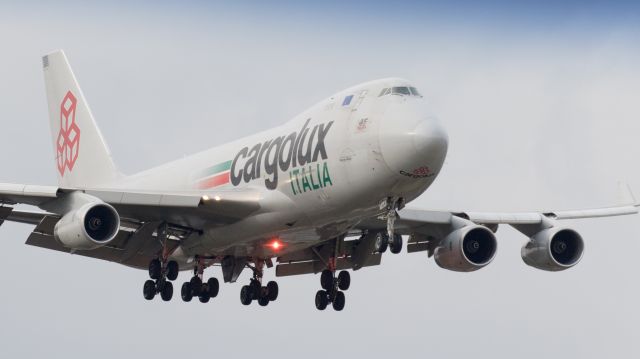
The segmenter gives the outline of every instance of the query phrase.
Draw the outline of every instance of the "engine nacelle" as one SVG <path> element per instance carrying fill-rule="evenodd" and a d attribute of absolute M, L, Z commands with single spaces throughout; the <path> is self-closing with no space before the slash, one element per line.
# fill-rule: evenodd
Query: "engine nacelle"
<path fill-rule="evenodd" d="M 492 231 L 483 226 L 475 225 L 469 225 L 451 232 L 448 236 L 444 238 L 435 251 L 435 262 L 442 268 L 449 270 L 461 272 L 468 272 L 477 270 L 485 266 L 491 262 L 495 256 L 497 248 L 497 242 L 495 236 Z"/>
<path fill-rule="evenodd" d="M 105 245 L 114 239 L 119 230 L 120 224 L 120 218 L 117 212 L 111 205 L 101 202 L 92 202 L 84 205 L 78 209 L 65 214 L 56 224 L 54 230 L 54 236 L 61 244 L 70 249 L 81 250 L 91 250 Z"/>
<path fill-rule="evenodd" d="M 522 247 L 521 254 L 523 261 L 528 265 L 542 270 L 551 271 L 558 271 L 565 270 L 572 267 L 578 263 L 582 257 L 584 248 L 584 243 L 582 238 L 575 230 L 552 227 L 541 231 L 534 235 L 529 242 Z"/>

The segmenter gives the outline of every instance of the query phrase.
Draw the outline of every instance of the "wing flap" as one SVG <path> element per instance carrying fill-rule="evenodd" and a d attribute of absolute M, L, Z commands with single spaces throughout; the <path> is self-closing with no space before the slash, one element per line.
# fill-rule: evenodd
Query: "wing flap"
<path fill-rule="evenodd" d="M 58 192 L 58 188 L 53 186 L 48 186 L 28 185 L 20 184 L 0 183 L 0 203 L 13 204 L 22 203 L 37 206 L 47 201 L 57 198 Z"/>

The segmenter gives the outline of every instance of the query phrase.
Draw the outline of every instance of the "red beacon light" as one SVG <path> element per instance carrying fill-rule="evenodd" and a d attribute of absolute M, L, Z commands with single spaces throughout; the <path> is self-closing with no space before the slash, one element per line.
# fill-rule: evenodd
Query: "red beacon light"
<path fill-rule="evenodd" d="M 274 251 L 278 251 L 284 247 L 284 244 L 278 239 L 274 239 L 269 242 L 268 242 L 266 246 Z"/>

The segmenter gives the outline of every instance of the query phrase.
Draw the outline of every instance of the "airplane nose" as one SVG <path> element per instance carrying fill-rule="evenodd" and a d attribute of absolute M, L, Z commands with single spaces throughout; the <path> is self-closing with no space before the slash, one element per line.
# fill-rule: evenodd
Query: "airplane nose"
<path fill-rule="evenodd" d="M 433 177 L 440 171 L 445 158 L 448 146 L 448 136 L 435 117 L 429 115 L 423 111 L 419 111 L 409 106 L 403 106 L 387 111 L 380 127 L 380 144 L 382 156 L 388 167 L 395 173 L 405 177 L 415 179 Z"/>

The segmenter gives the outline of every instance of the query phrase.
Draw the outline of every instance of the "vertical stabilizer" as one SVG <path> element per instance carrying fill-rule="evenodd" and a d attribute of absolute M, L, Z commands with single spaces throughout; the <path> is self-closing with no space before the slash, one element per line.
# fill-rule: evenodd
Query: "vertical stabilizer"
<path fill-rule="evenodd" d="M 97 187 L 108 185 L 117 179 L 119 175 L 105 142 L 94 120 L 88 105 L 65 56 L 62 51 L 57 51 L 43 57 L 43 64 L 53 146 L 59 186 L 66 188 L 74 188 Z"/>

